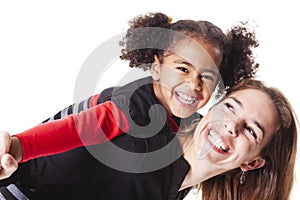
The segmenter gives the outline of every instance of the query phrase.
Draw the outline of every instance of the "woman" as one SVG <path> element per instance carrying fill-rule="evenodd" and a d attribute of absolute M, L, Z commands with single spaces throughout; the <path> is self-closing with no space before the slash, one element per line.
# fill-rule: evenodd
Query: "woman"
<path fill-rule="evenodd" d="M 80 199 L 95 197 L 96 192 L 101 199 L 182 199 L 191 187 L 198 184 L 202 190 L 204 200 L 211 199 L 260 199 L 264 200 L 277 199 L 283 200 L 288 199 L 293 183 L 294 169 L 297 141 L 296 119 L 290 104 L 278 90 L 264 86 L 261 82 L 253 80 L 247 80 L 228 90 L 226 99 L 210 109 L 207 115 L 193 129 L 177 134 L 177 138 L 171 133 L 162 132 L 152 137 L 146 138 L 137 138 L 126 134 L 113 139 L 114 144 L 130 152 L 143 153 L 145 159 L 116 158 L 120 165 L 129 165 L 137 169 L 142 168 L 158 160 L 166 159 L 165 155 L 153 157 L 147 155 L 160 149 L 161 145 L 168 145 L 169 155 L 178 155 L 178 159 L 163 168 L 143 173 L 135 173 L 120 171 L 100 163 L 97 172 L 91 171 L 87 175 L 90 183 L 99 178 L 97 191 L 87 189 L 77 185 L 65 185 L 66 194 L 71 195 L 67 191 L 70 187 L 79 189 L 71 198 Z M 47 191 L 51 198 L 58 199 L 70 198 L 70 196 L 55 196 L 55 190 L 49 191 L 45 185 L 40 188 L 41 194 L 45 195 Z M 103 148 L 98 145 L 90 148 L 97 148 L 98 153 L 103 153 L 106 144 L 102 144 Z M 203 151 L 209 149 L 206 157 L 201 156 Z M 179 144 L 182 148 L 182 157 L 178 149 Z M 99 171 L 103 172 L 101 176 L 94 177 Z M 187 134 L 195 132 L 195 134 Z"/>

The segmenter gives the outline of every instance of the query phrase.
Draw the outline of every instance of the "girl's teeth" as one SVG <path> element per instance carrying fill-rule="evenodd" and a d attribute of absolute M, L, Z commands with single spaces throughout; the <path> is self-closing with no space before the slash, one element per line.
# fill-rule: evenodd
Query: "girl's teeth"
<path fill-rule="evenodd" d="M 194 102 L 198 99 L 197 98 L 189 96 L 184 93 L 180 92 L 176 92 L 177 96 L 178 96 L 180 101 L 186 104 L 191 104 L 196 103 Z"/>

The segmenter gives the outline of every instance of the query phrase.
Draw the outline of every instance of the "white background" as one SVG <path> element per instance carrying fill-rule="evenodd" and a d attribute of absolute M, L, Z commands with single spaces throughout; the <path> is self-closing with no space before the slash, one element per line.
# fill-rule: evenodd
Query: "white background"
<path fill-rule="evenodd" d="M 300 33 L 298 20 L 300 16 L 296 1 L 289 0 L 283 1 L 264 1 L 218 0 L 203 1 L 199 0 L 173 1 L 160 0 L 94 1 L 89 0 L 75 1 L 60 1 L 56 0 L 48 1 L 29 0 L 25 1 L 1 1 L 0 3 L 0 130 L 5 130 L 13 133 L 17 133 L 35 125 L 69 104 L 73 103 L 73 95 L 75 83 L 80 68 L 91 52 L 105 41 L 127 29 L 127 22 L 135 16 L 149 12 L 155 12 L 160 11 L 173 17 L 174 21 L 181 19 L 208 20 L 219 26 L 225 31 L 240 21 L 249 20 L 253 22 L 260 44 L 255 53 L 260 64 L 259 78 L 263 80 L 269 85 L 276 86 L 284 92 L 300 116 L 299 94 L 297 91 L 300 81 L 296 70 L 299 66 L 299 59 Z M 117 84 L 118 78 L 123 76 L 129 68 L 124 64 L 113 71 L 109 71 L 107 77 L 100 81 L 99 89 Z M 300 169 L 299 160 L 296 169 Z M 296 190 L 292 200 L 296 199 Z M 188 199 L 195 199 L 191 195 Z M 299 172 L 296 178 L 300 179 Z M 296 187 L 300 185 L 298 180 Z"/>

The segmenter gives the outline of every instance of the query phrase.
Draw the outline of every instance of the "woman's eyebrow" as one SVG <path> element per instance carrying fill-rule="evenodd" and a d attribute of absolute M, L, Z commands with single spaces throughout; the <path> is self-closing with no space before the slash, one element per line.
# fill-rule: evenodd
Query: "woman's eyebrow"
<path fill-rule="evenodd" d="M 262 134 L 262 139 L 264 136 L 265 130 L 263 126 L 258 122 L 255 120 L 253 120 L 255 125 L 261 130 Z"/>
<path fill-rule="evenodd" d="M 237 99 L 237 98 L 231 96 L 227 98 L 234 100 L 232 101 L 235 101 L 240 107 L 244 107 L 243 106 L 242 102 Z"/>

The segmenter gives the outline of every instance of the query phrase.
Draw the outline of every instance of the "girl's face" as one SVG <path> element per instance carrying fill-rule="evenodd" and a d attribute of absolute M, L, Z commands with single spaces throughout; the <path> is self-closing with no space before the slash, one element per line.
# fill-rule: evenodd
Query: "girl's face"
<path fill-rule="evenodd" d="M 200 153 L 203 147 L 203 144 L 208 144 L 212 149 L 205 159 L 211 164 L 220 169 L 225 171 L 239 167 L 244 171 L 256 169 L 263 166 L 265 161 L 260 155 L 262 148 L 267 144 L 278 127 L 278 113 L 272 101 L 266 93 L 256 89 L 244 89 L 232 93 L 222 102 L 212 108 L 199 124 L 196 130 L 194 137 L 196 151 L 196 155 Z"/>
<path fill-rule="evenodd" d="M 176 45 L 172 50 L 172 52 L 166 53 L 163 59 L 163 63 L 160 63 L 157 57 L 155 57 L 155 61 L 152 65 L 151 70 L 152 76 L 154 80 L 154 90 L 155 94 L 158 99 L 170 114 L 182 118 L 188 117 L 194 113 L 208 102 L 217 83 L 219 75 L 219 68 L 222 58 L 220 53 L 215 48 L 208 44 L 201 41 L 196 42 L 194 41 L 183 40 Z"/>

